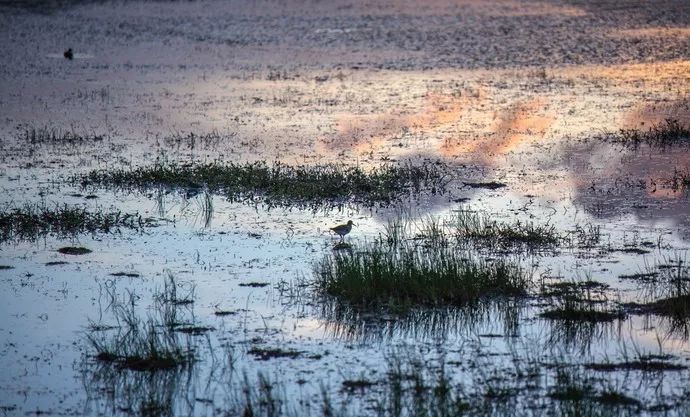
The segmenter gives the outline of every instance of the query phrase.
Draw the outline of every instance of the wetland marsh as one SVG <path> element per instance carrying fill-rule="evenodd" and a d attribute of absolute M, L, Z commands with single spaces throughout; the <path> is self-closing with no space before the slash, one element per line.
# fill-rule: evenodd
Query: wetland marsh
<path fill-rule="evenodd" d="M 690 5 L 686 1 L 435 0 L 422 4 L 393 1 L 120 1 L 0 1 L 0 370 L 1 415 L 168 416 L 562 416 L 689 415 L 690 401 Z M 351 220 L 355 226 L 342 238 L 330 229 Z"/>

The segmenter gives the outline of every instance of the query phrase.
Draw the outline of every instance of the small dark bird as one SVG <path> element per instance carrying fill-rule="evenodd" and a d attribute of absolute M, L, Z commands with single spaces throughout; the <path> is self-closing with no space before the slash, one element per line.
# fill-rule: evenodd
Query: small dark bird
<path fill-rule="evenodd" d="M 65 50 L 63 54 L 64 58 L 71 60 L 74 58 L 74 54 L 72 48 L 67 48 L 69 49 Z"/>
<path fill-rule="evenodd" d="M 349 220 L 346 224 L 342 224 L 331 228 L 332 231 L 337 234 L 341 237 L 341 240 L 343 240 L 345 235 L 347 235 L 351 230 L 353 225 L 353 221 Z"/>

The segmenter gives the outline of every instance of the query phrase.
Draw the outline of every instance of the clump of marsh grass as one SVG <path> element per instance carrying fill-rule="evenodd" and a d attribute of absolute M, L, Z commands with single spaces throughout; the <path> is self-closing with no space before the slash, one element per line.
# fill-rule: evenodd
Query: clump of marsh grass
<path fill-rule="evenodd" d="M 491 249 L 516 249 L 531 250 L 553 249 L 557 247 L 571 247 L 590 248 L 596 246 L 601 240 L 600 227 L 592 225 L 576 225 L 573 230 L 559 232 L 554 225 L 516 220 L 512 222 L 496 220 L 493 214 L 483 211 L 475 211 L 468 208 L 464 208 L 453 213 L 450 217 L 443 219 L 431 217 L 418 221 L 407 221 L 403 219 L 396 219 L 384 226 L 384 232 L 380 235 L 379 240 L 391 246 L 395 246 L 407 240 L 421 241 L 428 246 L 447 246 L 455 244 L 460 247 L 470 243 L 475 246 Z"/>
<path fill-rule="evenodd" d="M 690 170 L 681 171 L 677 169 L 674 172 L 673 177 L 671 177 L 669 181 L 672 189 L 675 190 L 682 190 L 690 188 Z"/>
<path fill-rule="evenodd" d="M 188 291 L 187 295 L 180 297 L 177 292 L 178 284 L 172 274 L 168 274 L 163 290 L 154 294 L 153 313 L 144 317 L 138 312 L 136 304 L 138 297 L 129 291 L 126 298 L 119 298 L 113 290 L 109 290 L 111 301 L 109 307 L 117 324 L 115 334 L 109 337 L 99 332 L 93 332 L 86 335 L 88 341 L 96 353 L 94 357 L 99 361 L 107 363 L 114 363 L 118 368 L 136 371 L 154 371 L 167 370 L 190 365 L 194 360 L 195 347 L 190 336 L 204 333 L 183 330 L 191 328 L 179 318 L 177 307 L 194 302 L 189 297 L 193 297 L 194 291 L 193 285 Z"/>
<path fill-rule="evenodd" d="M 623 311 L 605 309 L 608 302 L 606 297 L 607 285 L 591 280 L 584 281 L 560 282 L 544 285 L 541 296 L 551 298 L 552 303 L 557 306 L 544 312 L 539 316 L 551 320 L 560 320 L 570 322 L 605 323 L 626 318 Z"/>
<path fill-rule="evenodd" d="M 626 305 L 631 311 L 644 314 L 653 314 L 672 318 L 678 324 L 687 323 L 690 318 L 690 266 L 684 257 L 666 258 L 652 270 L 647 271 L 646 275 L 651 278 L 641 283 L 646 292 L 647 302 L 639 304 L 633 303 Z"/>
<path fill-rule="evenodd" d="M 39 237 L 49 235 L 56 235 L 60 237 L 85 233 L 93 233 L 97 232 L 108 233 L 115 231 L 121 228 L 142 229 L 148 222 L 137 214 L 126 214 L 119 212 L 105 212 L 101 211 L 91 212 L 83 208 L 65 205 L 61 206 L 49 207 L 45 205 L 26 205 L 20 208 L 7 208 L 0 212 L 0 242 L 15 240 L 34 240 Z"/>
<path fill-rule="evenodd" d="M 202 164 L 183 164 L 169 163 L 137 168 L 102 171 L 94 171 L 74 179 L 84 186 L 95 185 L 113 186 L 123 188 L 145 188 L 162 186 L 186 189 L 196 189 L 204 187 L 214 192 L 219 192 L 236 201 L 253 201 L 260 199 L 268 204 L 310 203 L 328 201 L 332 202 L 383 203 L 391 201 L 402 194 L 427 190 L 432 193 L 442 192 L 447 181 L 445 167 L 439 164 L 429 163 L 421 165 L 386 165 L 369 170 L 339 165 L 292 166 L 279 163 L 269 164 L 265 162 L 245 163 L 227 163 L 213 162 Z"/>
<path fill-rule="evenodd" d="M 685 125 L 674 119 L 666 119 L 665 121 L 654 125 L 645 130 L 643 129 L 622 129 L 615 133 L 607 133 L 601 138 L 617 143 L 636 148 L 643 144 L 651 146 L 664 148 L 670 146 L 686 146 L 690 145 L 690 126 Z"/>
<path fill-rule="evenodd" d="M 144 319 L 137 314 L 134 301 L 134 295 L 130 294 L 130 299 L 126 302 L 112 306 L 115 318 L 119 325 L 116 335 L 110 338 L 103 339 L 94 334 L 88 334 L 87 338 L 96 353 L 95 357 L 98 361 L 115 363 L 119 368 L 137 371 L 154 371 L 171 369 L 188 364 L 193 360 L 192 347 L 188 344 L 183 343 L 178 334 L 167 330 L 162 322 L 152 317 Z"/>
<path fill-rule="evenodd" d="M 483 241 L 489 244 L 505 246 L 512 245 L 541 246 L 551 246 L 556 245 L 561 241 L 561 237 L 553 225 L 538 225 L 534 223 L 517 221 L 512 223 L 506 223 L 495 220 L 488 214 L 469 210 L 460 210 L 453 215 L 449 223 L 459 239 L 470 239 Z"/>
<path fill-rule="evenodd" d="M 485 261 L 468 258 L 453 249 L 438 247 L 428 250 L 408 244 L 393 248 L 380 244 L 372 244 L 347 253 L 340 252 L 327 256 L 315 266 L 316 284 L 321 292 L 360 306 L 387 305 L 464 305 L 486 298 L 502 296 L 517 296 L 526 294 L 530 281 L 529 276 L 517 265 L 505 260 Z"/>

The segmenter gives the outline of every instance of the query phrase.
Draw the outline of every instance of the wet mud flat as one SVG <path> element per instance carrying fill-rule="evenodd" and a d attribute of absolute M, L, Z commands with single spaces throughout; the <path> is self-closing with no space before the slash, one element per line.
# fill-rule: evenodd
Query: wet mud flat
<path fill-rule="evenodd" d="M 419 6 L 387 2 L 107 2 L 4 2 L 0 4 L 0 115 L 0 341 L 0 409 L 6 415 L 191 415 L 297 416 L 312 415 L 686 415 L 688 409 L 690 289 L 690 100 L 690 6 L 685 2 L 626 2 L 438 1 Z M 330 228 L 355 223 L 342 239 Z"/>

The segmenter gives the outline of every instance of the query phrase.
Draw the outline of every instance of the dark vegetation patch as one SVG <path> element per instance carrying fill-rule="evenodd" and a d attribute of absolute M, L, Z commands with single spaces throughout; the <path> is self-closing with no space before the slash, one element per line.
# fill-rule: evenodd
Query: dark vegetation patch
<path fill-rule="evenodd" d="M 552 392 L 547 395 L 557 401 L 570 402 L 574 402 L 595 401 L 600 404 L 604 405 L 615 406 L 639 407 L 641 405 L 639 401 L 616 391 L 610 390 L 597 394 L 591 385 L 582 383 L 580 384 L 570 384 L 558 387 Z"/>
<path fill-rule="evenodd" d="M 25 240 L 33 240 L 46 235 L 69 236 L 78 234 L 99 232 L 108 233 L 124 228 L 140 229 L 148 223 L 138 215 L 124 214 L 120 212 L 90 212 L 83 208 L 64 206 L 51 208 L 36 205 L 32 206 L 28 205 L 22 208 L 8 209 L 0 212 L 0 242 L 18 239 Z"/>
<path fill-rule="evenodd" d="M 214 314 L 215 315 L 220 317 L 234 315 L 238 313 L 235 311 L 230 311 L 218 310 L 220 311 L 215 311 Z"/>
<path fill-rule="evenodd" d="M 659 272 L 650 272 L 648 273 L 625 274 L 619 276 L 618 278 L 624 280 L 631 280 L 645 282 L 654 282 L 655 278 L 659 276 Z"/>
<path fill-rule="evenodd" d="M 0 265 L 0 270 L 5 270 L 14 269 L 14 267 L 9 265 Z"/>
<path fill-rule="evenodd" d="M 552 303 L 558 306 L 541 313 L 540 317 L 550 320 L 558 320 L 567 322 L 598 323 L 605 323 L 625 319 L 625 312 L 620 310 L 612 311 L 606 310 L 608 285 L 594 280 L 559 282 L 543 284 L 541 290 L 541 296 L 550 298 Z"/>
<path fill-rule="evenodd" d="M 178 149 L 186 149 L 190 150 L 201 149 L 212 149 L 218 146 L 220 144 L 231 140 L 238 135 L 234 133 L 223 134 L 215 130 L 210 132 L 198 134 L 193 132 L 185 133 L 178 132 L 163 139 L 164 144 L 169 147 L 174 147 Z"/>
<path fill-rule="evenodd" d="M 238 284 L 239 286 L 244 287 L 260 288 L 265 287 L 269 285 L 269 283 L 261 282 L 251 282 L 247 283 L 242 283 Z"/>
<path fill-rule="evenodd" d="M 481 213 L 468 210 L 462 210 L 454 214 L 450 221 L 452 230 L 453 228 L 460 239 L 471 239 L 488 241 L 495 244 L 508 245 L 520 244 L 531 245 L 553 245 L 558 244 L 560 237 L 553 225 L 540 226 L 530 222 L 526 223 L 518 221 L 513 223 L 504 223 L 493 220 L 489 214 Z"/>
<path fill-rule="evenodd" d="M 591 404 L 598 408 L 596 404 L 608 406 L 637 407 L 641 405 L 639 401 L 614 390 L 609 389 L 599 393 L 595 390 L 591 380 L 576 370 L 572 369 L 558 369 L 556 375 L 556 383 L 553 390 L 548 396 L 560 402 L 567 402 L 581 404 Z M 574 415 L 581 415 L 577 413 Z"/>
<path fill-rule="evenodd" d="M 629 311 L 640 314 L 653 314 L 683 319 L 690 318 L 690 295 L 686 294 L 678 296 L 670 297 L 647 303 L 630 303 L 624 305 Z"/>
<path fill-rule="evenodd" d="M 301 355 L 301 352 L 292 350 L 285 350 L 277 348 L 275 349 L 268 349 L 257 347 L 252 347 L 247 353 L 255 356 L 258 360 L 265 361 L 272 359 L 279 358 L 286 358 L 295 359 Z"/>
<path fill-rule="evenodd" d="M 509 223 L 496 220 L 494 215 L 488 213 L 469 210 L 458 210 L 448 222 L 449 230 L 461 241 L 469 239 L 481 242 L 490 246 L 514 247 L 520 245 L 526 248 L 534 248 L 554 246 L 585 247 L 593 247 L 599 243 L 601 237 L 599 228 L 594 226 L 578 226 L 570 231 L 559 232 L 553 225 L 545 224 L 541 225 L 533 222 L 514 221 Z"/>
<path fill-rule="evenodd" d="M 141 357 L 137 356 L 125 357 L 118 361 L 118 365 L 123 368 L 135 371 L 153 371 L 173 369 L 180 365 L 181 358 L 165 354 L 155 356 Z"/>
<path fill-rule="evenodd" d="M 100 142 L 104 140 L 105 136 L 101 135 L 84 133 L 85 134 L 78 133 L 73 130 L 63 130 L 58 128 L 38 127 L 29 127 L 23 129 L 19 135 L 21 139 L 32 145 L 42 144 L 63 145 L 77 145 L 87 143 Z"/>
<path fill-rule="evenodd" d="M 597 401 L 602 404 L 608 405 L 631 406 L 639 407 L 642 404 L 637 399 L 627 396 L 624 394 L 613 390 L 609 390 L 602 393 L 596 396 Z"/>
<path fill-rule="evenodd" d="M 609 252 L 619 252 L 629 254 L 633 254 L 642 255 L 651 253 L 651 251 L 644 249 L 636 247 L 625 247 L 621 248 L 613 248 L 609 249 Z"/>
<path fill-rule="evenodd" d="M 352 249 L 352 244 L 348 243 L 344 241 L 340 241 L 335 244 L 332 249 L 335 251 L 344 250 L 348 250 Z"/>
<path fill-rule="evenodd" d="M 183 326 L 181 327 L 175 327 L 174 330 L 183 333 L 193 335 L 202 335 L 210 331 L 214 331 L 216 329 L 212 327 L 202 326 Z"/>
<path fill-rule="evenodd" d="M 354 380 L 347 380 L 343 381 L 342 385 L 345 390 L 350 391 L 362 391 L 375 385 L 376 385 L 376 382 L 369 381 L 364 379 L 358 379 Z"/>
<path fill-rule="evenodd" d="M 141 276 L 137 273 L 125 272 L 115 272 L 117 273 L 113 273 L 109 274 L 112 276 L 119 277 L 132 277 L 132 278 Z"/>
<path fill-rule="evenodd" d="M 106 331 L 116 329 L 119 327 L 117 326 L 110 325 L 104 324 L 97 324 L 93 323 L 88 326 L 88 330 L 95 332 Z"/>
<path fill-rule="evenodd" d="M 69 264 L 69 262 L 63 261 L 50 261 L 45 264 L 47 266 L 53 266 Z"/>
<path fill-rule="evenodd" d="M 608 311 L 603 311 L 592 308 L 581 308 L 569 306 L 546 311 L 540 314 L 541 317 L 551 320 L 556 320 L 575 321 L 595 323 L 606 322 L 611 322 L 615 320 L 621 320 L 625 318 L 625 314 L 622 312 Z"/>
<path fill-rule="evenodd" d="M 62 254 L 73 255 L 82 255 L 87 254 L 93 252 L 90 249 L 82 247 L 62 247 L 56 251 Z"/>
<path fill-rule="evenodd" d="M 591 396 L 591 387 L 568 386 L 560 387 L 547 395 L 555 400 L 562 401 L 581 401 L 586 399 Z"/>
<path fill-rule="evenodd" d="M 525 295 L 529 284 L 529 278 L 518 266 L 507 261 L 499 260 L 493 262 L 473 260 L 462 257 L 456 250 L 440 247 L 428 249 L 406 245 L 393 248 L 384 245 L 375 244 L 350 252 L 339 252 L 325 257 L 315 268 L 316 284 L 320 292 L 359 306 L 370 306 L 381 304 L 392 306 L 399 305 L 464 305 L 485 298 Z"/>
<path fill-rule="evenodd" d="M 504 183 L 496 182 L 497 181 L 493 181 L 489 182 L 463 182 L 464 185 L 471 188 L 478 188 L 489 189 L 493 190 L 505 187 L 508 186 Z"/>
<path fill-rule="evenodd" d="M 94 356 L 98 361 L 112 363 L 121 369 L 126 369 L 136 371 L 153 371 L 166 370 L 189 364 L 193 359 L 192 353 L 188 350 L 175 339 L 168 334 L 162 334 L 160 330 L 156 329 L 157 324 L 152 322 L 144 323 L 137 317 L 129 316 L 135 321 L 127 322 L 127 330 L 118 332 L 114 339 L 109 342 L 102 342 L 92 334 L 88 336 L 89 340 L 98 353 Z M 128 315 L 135 314 L 128 311 Z"/>
<path fill-rule="evenodd" d="M 639 360 L 616 363 L 594 363 L 586 364 L 585 367 L 587 369 L 604 372 L 609 372 L 631 370 L 650 372 L 663 371 L 678 371 L 687 369 L 686 366 L 665 361 L 651 360 L 644 360 L 642 358 Z"/>
<path fill-rule="evenodd" d="M 542 285 L 541 292 L 541 296 L 546 297 L 556 297 L 563 300 L 576 301 L 590 303 L 596 303 L 603 300 L 605 296 L 605 292 L 609 289 L 609 285 L 593 280 L 586 280 L 582 281 L 570 281 L 546 283 Z"/>
<path fill-rule="evenodd" d="M 686 322 L 690 317 L 690 268 L 684 258 L 667 259 L 662 263 L 658 264 L 655 269 L 647 273 L 654 278 L 641 280 L 642 286 L 646 289 L 648 302 L 638 303 L 629 303 L 625 305 L 628 311 L 639 314 L 653 314 L 671 318 L 679 324 Z"/>
<path fill-rule="evenodd" d="M 222 193 L 234 201 L 254 201 L 258 198 L 268 204 L 318 203 L 329 202 L 386 203 L 405 193 L 427 190 L 432 193 L 442 192 L 448 180 L 446 166 L 439 163 L 428 163 L 421 165 L 384 165 L 367 171 L 361 168 L 336 165 L 292 166 L 276 163 L 270 165 L 264 162 L 229 164 L 215 162 L 203 164 L 161 164 L 140 168 L 92 172 L 73 179 L 85 186 L 108 186 L 143 189 L 162 186 L 184 189 L 205 187 L 214 192 Z"/>
<path fill-rule="evenodd" d="M 602 139 L 636 148 L 643 144 L 650 146 L 665 148 L 665 147 L 682 145 L 683 146 L 690 146 L 690 126 L 685 125 L 674 119 L 666 119 L 665 121 L 652 126 L 647 129 L 622 129 L 615 133 L 608 133 L 603 136 Z"/>

